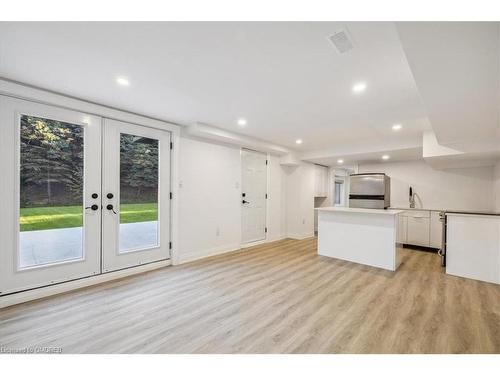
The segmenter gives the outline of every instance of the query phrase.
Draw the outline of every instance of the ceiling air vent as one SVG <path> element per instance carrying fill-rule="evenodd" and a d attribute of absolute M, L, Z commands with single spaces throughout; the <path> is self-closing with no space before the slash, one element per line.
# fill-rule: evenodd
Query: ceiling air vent
<path fill-rule="evenodd" d="M 342 54 L 347 52 L 351 50 L 354 46 L 350 37 L 347 31 L 345 30 L 341 30 L 328 37 L 328 39 L 332 42 L 336 49 L 338 53 Z"/>

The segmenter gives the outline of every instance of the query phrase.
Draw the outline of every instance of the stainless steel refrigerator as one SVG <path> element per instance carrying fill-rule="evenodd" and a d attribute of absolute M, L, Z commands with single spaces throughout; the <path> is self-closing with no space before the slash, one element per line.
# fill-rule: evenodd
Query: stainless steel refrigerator
<path fill-rule="evenodd" d="M 390 177 L 382 173 L 363 173 L 361 174 L 354 174 L 350 176 L 350 184 L 349 207 L 358 208 L 363 208 L 384 209 L 390 207 Z"/>

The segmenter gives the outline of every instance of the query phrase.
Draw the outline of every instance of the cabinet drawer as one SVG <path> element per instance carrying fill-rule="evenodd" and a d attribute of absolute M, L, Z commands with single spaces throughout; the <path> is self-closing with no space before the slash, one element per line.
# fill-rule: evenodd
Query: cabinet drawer
<path fill-rule="evenodd" d="M 429 247 L 430 241 L 430 219 L 427 217 L 414 216 L 410 217 L 407 217 L 407 243 L 410 244 Z"/>
<path fill-rule="evenodd" d="M 420 218 L 420 217 L 425 218 L 430 218 L 430 211 L 426 210 L 408 210 L 403 213 L 403 215 L 407 217 L 411 217 Z"/>

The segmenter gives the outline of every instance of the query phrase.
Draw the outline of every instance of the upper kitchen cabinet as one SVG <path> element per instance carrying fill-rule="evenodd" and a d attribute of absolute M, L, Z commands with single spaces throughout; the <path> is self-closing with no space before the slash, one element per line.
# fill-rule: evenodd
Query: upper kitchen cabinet
<path fill-rule="evenodd" d="M 328 197 L 328 181 L 329 169 L 326 167 L 318 165 L 314 165 L 315 192 L 314 197 Z"/>

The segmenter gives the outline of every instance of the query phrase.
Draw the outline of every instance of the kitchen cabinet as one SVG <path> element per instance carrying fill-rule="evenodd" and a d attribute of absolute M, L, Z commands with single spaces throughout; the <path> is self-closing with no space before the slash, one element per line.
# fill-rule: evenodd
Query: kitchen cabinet
<path fill-rule="evenodd" d="M 329 169 L 326 167 L 318 165 L 314 165 L 314 180 L 315 192 L 314 197 L 328 197 L 328 183 Z"/>
<path fill-rule="evenodd" d="M 407 227 L 407 244 L 429 247 L 430 231 L 429 225 L 431 220 L 427 217 L 419 216 L 408 216 L 407 218 L 408 222 Z"/>
<path fill-rule="evenodd" d="M 440 220 L 440 217 L 439 212 L 435 211 L 431 211 L 430 214 L 430 242 L 429 247 L 435 248 L 439 248 L 441 247 L 442 237 L 442 232 L 443 228 L 442 223 Z"/>
<path fill-rule="evenodd" d="M 446 257 L 446 273 L 451 275 L 500 284 L 500 215 L 484 215 L 471 213 L 467 214 L 457 213 L 447 213 L 447 224 L 446 228 L 447 232 Z"/>
<path fill-rule="evenodd" d="M 399 215 L 398 222 L 398 228 L 397 239 L 399 243 L 428 247 L 438 249 L 441 247 L 442 235 L 442 224 L 440 220 L 439 211 L 421 210 L 415 210 L 408 210 Z"/>

